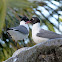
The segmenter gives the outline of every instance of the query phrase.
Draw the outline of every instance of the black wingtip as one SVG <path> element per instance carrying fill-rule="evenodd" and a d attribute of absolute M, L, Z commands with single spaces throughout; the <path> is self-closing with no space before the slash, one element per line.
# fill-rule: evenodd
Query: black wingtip
<path fill-rule="evenodd" d="M 8 28 L 6 29 L 8 30 L 12 30 L 14 29 Z"/>
<path fill-rule="evenodd" d="M 10 28 L 7 28 L 7 30 L 10 30 Z"/>

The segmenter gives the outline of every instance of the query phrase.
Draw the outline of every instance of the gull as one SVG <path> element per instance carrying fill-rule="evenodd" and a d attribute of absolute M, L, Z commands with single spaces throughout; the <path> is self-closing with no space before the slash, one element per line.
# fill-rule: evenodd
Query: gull
<path fill-rule="evenodd" d="M 23 40 L 27 38 L 28 38 L 29 32 L 29 25 L 28 27 L 29 19 L 25 16 L 23 17 L 22 18 L 19 26 L 11 28 L 8 28 L 7 30 L 7 34 L 8 32 L 14 41 L 15 39 L 16 45 L 17 47 L 17 41 L 19 40 Z"/>
<path fill-rule="evenodd" d="M 40 21 L 38 17 L 32 17 L 30 20 L 33 25 L 32 28 L 32 38 L 35 43 L 38 43 L 46 41 L 50 39 L 61 38 L 62 38 L 62 35 L 60 34 L 58 34 L 54 32 L 42 29 L 41 30 Z"/>

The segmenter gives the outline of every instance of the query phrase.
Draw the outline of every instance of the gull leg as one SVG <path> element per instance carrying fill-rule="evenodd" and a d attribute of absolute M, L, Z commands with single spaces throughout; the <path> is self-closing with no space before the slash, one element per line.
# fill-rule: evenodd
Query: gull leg
<path fill-rule="evenodd" d="M 24 47 L 26 47 L 26 43 L 25 45 L 24 40 L 23 38 Z"/>
<path fill-rule="evenodd" d="M 17 43 L 16 41 L 15 44 L 18 51 Z"/>

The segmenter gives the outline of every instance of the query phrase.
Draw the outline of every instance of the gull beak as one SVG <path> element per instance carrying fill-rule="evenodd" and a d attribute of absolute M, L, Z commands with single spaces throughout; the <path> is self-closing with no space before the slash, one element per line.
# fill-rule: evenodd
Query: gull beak
<path fill-rule="evenodd" d="M 31 21 L 27 21 L 25 24 L 31 23 Z"/>

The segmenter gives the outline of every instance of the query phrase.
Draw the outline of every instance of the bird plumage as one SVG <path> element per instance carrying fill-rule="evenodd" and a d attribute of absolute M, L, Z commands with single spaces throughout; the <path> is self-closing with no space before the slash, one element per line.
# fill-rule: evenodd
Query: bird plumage
<path fill-rule="evenodd" d="M 37 33 L 37 36 L 40 37 L 52 39 L 57 38 L 62 38 L 62 35 L 56 33 L 51 31 L 43 30 L 45 29 L 40 29 L 39 33 Z"/>
<path fill-rule="evenodd" d="M 40 23 L 35 23 L 34 25 L 33 23 L 32 32 L 32 38 L 35 43 L 38 43 L 43 42 L 49 40 L 46 38 L 44 38 L 37 36 L 37 33 L 39 33 L 40 28 L 41 30 Z"/>
<path fill-rule="evenodd" d="M 9 30 L 7 31 L 12 30 L 13 30 L 17 32 L 17 31 L 23 34 L 29 34 L 29 33 L 28 29 L 24 26 L 23 25 L 19 25 L 19 26 L 7 29 Z"/>
<path fill-rule="evenodd" d="M 22 39 L 28 38 L 29 32 L 29 31 L 25 26 L 21 25 L 18 26 L 13 28 L 9 28 L 9 30 L 7 31 L 16 42 L 19 40 L 24 40 Z"/>
<path fill-rule="evenodd" d="M 41 30 L 40 21 L 37 17 L 32 17 L 31 20 L 30 20 L 33 25 L 32 30 L 32 38 L 36 44 L 37 43 L 38 43 L 46 41 L 50 39 L 61 38 L 62 38 L 62 35 L 60 34 L 58 34 L 54 32 L 42 29 Z"/>
<path fill-rule="evenodd" d="M 19 40 L 23 40 L 27 38 L 28 38 L 29 32 L 29 28 L 28 24 L 25 23 L 30 20 L 25 16 L 23 17 L 22 18 L 19 26 L 11 28 L 8 28 L 7 31 L 11 36 L 13 39 L 14 41 L 15 39 L 16 44 L 17 44 L 18 39 Z M 18 48 L 17 47 L 17 49 L 18 49 Z M 17 45 L 16 45 L 16 46 L 17 46 Z"/>

